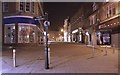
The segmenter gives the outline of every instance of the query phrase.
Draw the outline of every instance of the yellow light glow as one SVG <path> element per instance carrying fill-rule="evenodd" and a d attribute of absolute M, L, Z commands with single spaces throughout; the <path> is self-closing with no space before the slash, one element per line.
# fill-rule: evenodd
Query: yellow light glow
<path fill-rule="evenodd" d="M 62 32 L 65 30 L 61 29 L 61 33 Z"/>

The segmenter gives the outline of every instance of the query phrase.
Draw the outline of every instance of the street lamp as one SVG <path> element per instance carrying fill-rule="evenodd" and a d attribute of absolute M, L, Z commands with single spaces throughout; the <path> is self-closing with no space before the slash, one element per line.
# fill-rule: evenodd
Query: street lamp
<path fill-rule="evenodd" d="M 40 20 L 38 21 L 45 20 L 44 22 L 45 32 L 45 36 L 46 40 L 45 45 L 45 69 L 49 69 L 49 61 L 48 48 L 48 26 L 50 26 L 50 22 L 48 20 L 48 14 L 46 12 L 44 16 L 36 17 L 33 18 L 36 20 Z"/>
<path fill-rule="evenodd" d="M 45 38 L 46 38 L 45 47 L 45 69 L 49 69 L 49 61 L 48 57 L 49 59 L 48 54 L 48 27 L 50 24 L 50 22 L 49 21 L 45 21 L 44 24 L 45 29 L 46 33 Z"/>
<path fill-rule="evenodd" d="M 49 14 L 45 13 L 44 18 L 45 19 L 44 24 L 45 29 L 46 33 L 45 38 L 46 38 L 45 47 L 45 69 L 49 69 L 49 60 L 50 62 L 49 57 L 50 59 L 48 52 L 48 26 L 50 26 L 50 22 L 48 20 L 48 15 Z"/>
<path fill-rule="evenodd" d="M 65 30 L 61 29 L 61 33 L 62 32 Z"/>

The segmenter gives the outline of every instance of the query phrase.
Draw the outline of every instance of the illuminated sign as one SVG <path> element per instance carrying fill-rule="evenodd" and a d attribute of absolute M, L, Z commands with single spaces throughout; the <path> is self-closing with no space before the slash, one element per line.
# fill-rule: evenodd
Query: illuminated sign
<path fill-rule="evenodd" d="M 78 29 L 77 29 L 73 31 L 71 32 L 73 33 L 77 33 L 78 31 Z"/>

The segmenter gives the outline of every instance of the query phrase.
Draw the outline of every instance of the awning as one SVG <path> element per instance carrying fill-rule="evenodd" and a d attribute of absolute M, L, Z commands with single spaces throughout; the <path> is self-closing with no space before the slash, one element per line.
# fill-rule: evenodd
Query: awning
<path fill-rule="evenodd" d="M 3 18 L 3 24 L 7 24 L 20 23 L 32 24 L 36 25 L 40 25 L 39 21 L 34 19 L 32 18 L 34 17 L 28 16 L 7 16 Z"/>

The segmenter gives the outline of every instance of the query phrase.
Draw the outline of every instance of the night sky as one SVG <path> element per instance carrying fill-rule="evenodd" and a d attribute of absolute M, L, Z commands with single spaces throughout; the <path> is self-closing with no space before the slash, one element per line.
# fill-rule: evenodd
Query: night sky
<path fill-rule="evenodd" d="M 56 31 L 61 31 L 59 30 L 63 27 L 64 21 L 64 19 L 68 17 L 68 16 L 71 17 L 76 13 L 81 6 L 82 3 L 76 2 L 45 2 L 44 5 L 44 12 L 47 12 L 48 14 L 48 18 L 51 23 L 51 27 L 50 25 L 49 30 Z"/>

